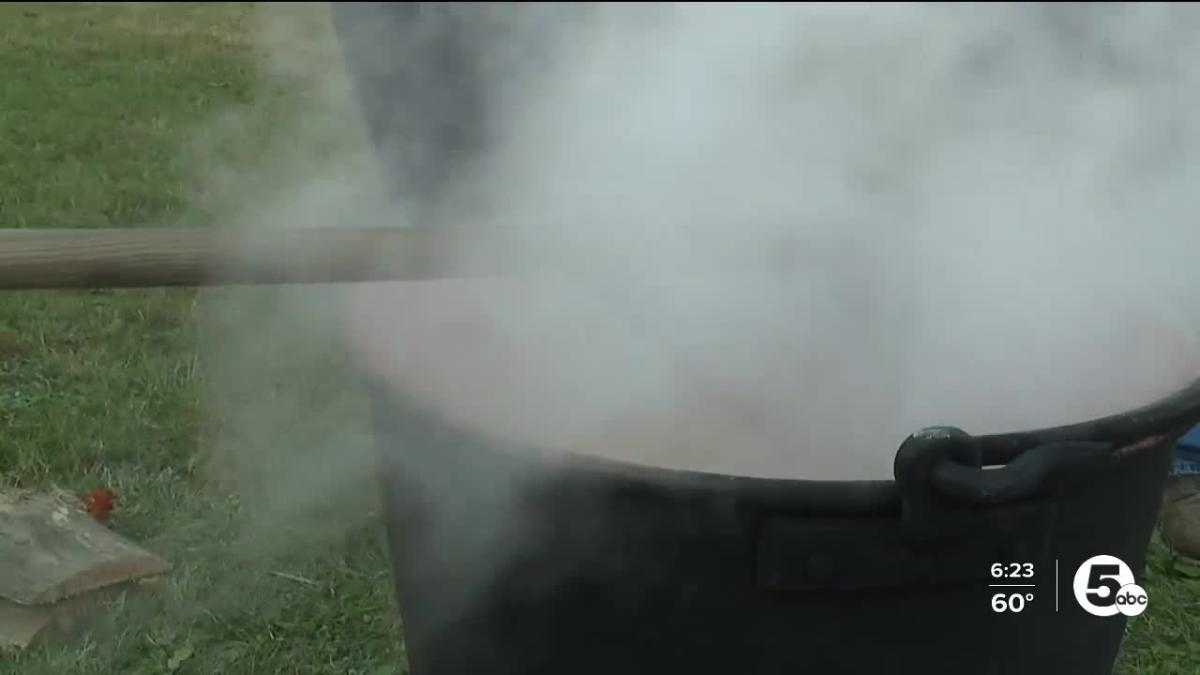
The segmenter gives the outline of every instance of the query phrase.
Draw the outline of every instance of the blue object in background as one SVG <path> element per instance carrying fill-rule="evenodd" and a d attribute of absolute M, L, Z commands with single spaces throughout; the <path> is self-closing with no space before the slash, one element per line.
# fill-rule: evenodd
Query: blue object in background
<path fill-rule="evenodd" d="M 1171 475 L 1200 475 L 1200 425 L 1193 428 L 1178 440 L 1176 455 L 1171 468 Z"/>
<path fill-rule="evenodd" d="M 1179 439 L 1179 445 L 1185 448 L 1195 451 L 1200 451 L 1200 424 L 1190 430 Z"/>

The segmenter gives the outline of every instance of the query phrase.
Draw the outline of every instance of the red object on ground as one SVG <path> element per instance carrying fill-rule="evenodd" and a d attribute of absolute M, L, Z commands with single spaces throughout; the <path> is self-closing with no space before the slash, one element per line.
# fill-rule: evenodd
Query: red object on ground
<path fill-rule="evenodd" d="M 86 509 L 97 521 L 102 523 L 107 522 L 109 515 L 114 508 L 115 504 L 115 496 L 112 491 L 104 487 L 98 487 L 93 489 L 85 501 Z"/>

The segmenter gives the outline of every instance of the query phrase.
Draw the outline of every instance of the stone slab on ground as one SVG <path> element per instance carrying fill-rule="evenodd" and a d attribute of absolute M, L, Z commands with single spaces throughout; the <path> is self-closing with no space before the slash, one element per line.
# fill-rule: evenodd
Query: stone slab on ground
<path fill-rule="evenodd" d="M 63 491 L 36 493 L 22 490 L 0 489 L 0 647 L 24 648 L 51 629 L 68 627 L 85 608 L 95 606 L 106 591 L 161 577 L 167 570 L 167 564 L 161 559 L 96 521 L 77 498 Z"/>

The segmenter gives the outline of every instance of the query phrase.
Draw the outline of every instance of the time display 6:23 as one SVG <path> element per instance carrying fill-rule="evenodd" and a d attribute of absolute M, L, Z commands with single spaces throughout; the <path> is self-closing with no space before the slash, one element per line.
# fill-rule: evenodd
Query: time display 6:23
<path fill-rule="evenodd" d="M 1034 577 L 1034 567 L 1032 563 L 996 563 L 991 566 L 991 576 L 994 578 L 1019 579 L 1028 579 Z"/>

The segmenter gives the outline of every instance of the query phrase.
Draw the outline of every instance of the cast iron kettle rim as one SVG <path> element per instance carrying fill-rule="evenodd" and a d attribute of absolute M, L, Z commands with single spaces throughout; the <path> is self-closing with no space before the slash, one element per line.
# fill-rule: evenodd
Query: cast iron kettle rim
<path fill-rule="evenodd" d="M 756 477 L 653 466 L 566 452 L 557 455 L 576 477 L 590 481 L 622 483 L 626 488 L 660 494 L 665 488 L 679 496 L 713 497 L 725 494 L 738 501 L 756 503 L 763 507 L 832 515 L 893 515 L 915 503 L 927 503 L 990 506 L 1019 501 L 1046 488 L 1055 477 L 1171 441 L 1200 422 L 1200 378 L 1175 392 L 1141 408 L 1073 424 L 1026 431 L 974 436 L 954 427 L 931 427 L 917 431 L 904 440 L 896 454 L 893 480 L 824 480 Z"/>

